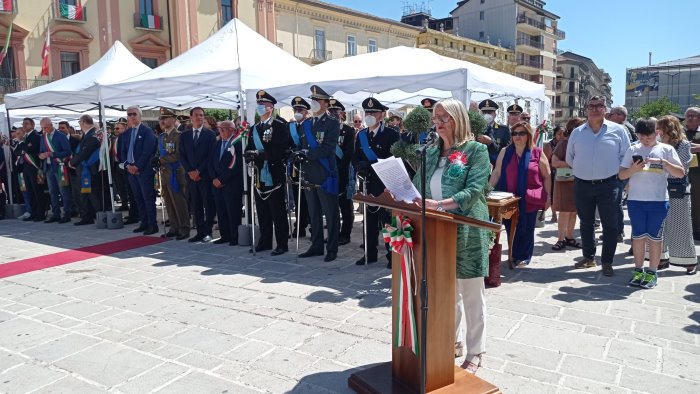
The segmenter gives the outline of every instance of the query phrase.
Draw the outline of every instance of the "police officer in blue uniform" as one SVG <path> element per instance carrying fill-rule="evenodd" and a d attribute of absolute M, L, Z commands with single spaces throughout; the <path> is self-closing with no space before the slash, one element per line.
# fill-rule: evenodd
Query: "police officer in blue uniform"
<path fill-rule="evenodd" d="M 499 107 L 493 100 L 487 99 L 479 103 L 478 107 L 487 122 L 487 128 L 484 134 L 477 137 L 477 141 L 486 145 L 489 153 L 491 164 L 494 165 L 498 156 L 500 149 L 509 145 L 511 140 L 509 127 L 504 125 L 499 125 L 495 120 L 495 114 Z"/>
<path fill-rule="evenodd" d="M 331 115 L 340 121 L 340 129 L 336 151 L 336 160 L 338 168 L 339 178 L 339 191 L 338 196 L 340 213 L 342 220 L 339 237 L 339 245 L 349 244 L 354 220 L 354 214 L 352 196 L 355 191 L 355 177 L 351 162 L 354 151 L 355 137 L 355 129 L 349 125 L 345 123 L 345 107 L 341 102 L 335 99 L 330 99 L 328 110 Z"/>

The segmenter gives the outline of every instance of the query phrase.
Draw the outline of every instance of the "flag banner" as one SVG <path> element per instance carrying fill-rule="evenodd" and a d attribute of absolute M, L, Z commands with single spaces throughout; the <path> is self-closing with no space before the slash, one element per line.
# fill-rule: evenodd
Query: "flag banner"
<path fill-rule="evenodd" d="M 8 31 L 6 36 L 6 40 L 3 48 L 0 52 L 0 66 L 3 63 L 7 55 L 9 48 L 12 33 L 13 25 L 12 21 L 11 20 L 8 27 Z M 5 1 L 7 0 L 3 0 L 3 2 Z"/>
<path fill-rule="evenodd" d="M 65 19 L 76 20 L 83 20 L 83 9 L 79 0 L 76 5 L 70 5 L 62 3 L 60 5 L 60 13 L 61 17 Z"/>
<path fill-rule="evenodd" d="M 42 52 L 42 66 L 40 76 L 49 76 L 49 63 L 50 41 L 50 31 L 47 27 L 46 36 L 46 40 L 43 47 Z"/>
<path fill-rule="evenodd" d="M 143 14 L 142 16 L 141 14 L 141 27 L 152 29 L 161 29 L 161 19 L 159 16 L 153 15 L 147 15 Z"/>
<path fill-rule="evenodd" d="M 13 10 L 13 1 L 11 0 L 0 0 L 0 11 L 8 12 L 12 12 Z"/>

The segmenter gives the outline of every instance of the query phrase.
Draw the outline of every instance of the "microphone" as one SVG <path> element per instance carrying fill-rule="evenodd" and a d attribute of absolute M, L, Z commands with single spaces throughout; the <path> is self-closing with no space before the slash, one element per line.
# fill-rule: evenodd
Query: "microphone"
<path fill-rule="evenodd" d="M 420 155 L 424 154 L 427 149 L 437 144 L 439 140 L 439 136 L 437 132 L 435 131 L 430 131 L 427 136 L 424 143 L 419 145 L 415 149 L 415 153 Z"/>

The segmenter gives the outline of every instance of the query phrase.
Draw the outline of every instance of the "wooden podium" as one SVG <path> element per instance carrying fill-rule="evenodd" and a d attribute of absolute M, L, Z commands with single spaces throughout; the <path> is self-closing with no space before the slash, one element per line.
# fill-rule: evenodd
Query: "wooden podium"
<path fill-rule="evenodd" d="M 428 252 L 428 310 L 426 357 L 426 392 L 431 394 L 466 393 L 500 393 L 498 388 L 456 366 L 454 360 L 455 329 L 456 241 L 457 225 L 462 224 L 500 232 L 500 225 L 439 211 L 427 210 L 426 217 Z M 392 345 L 392 361 L 374 366 L 351 375 L 347 382 L 350 388 L 361 394 L 370 393 L 420 393 L 420 358 L 407 347 L 396 347 Z M 420 284 L 422 280 L 422 263 L 423 246 L 421 242 L 421 209 L 414 204 L 395 201 L 387 192 L 377 197 L 354 194 L 353 199 L 359 202 L 392 210 L 392 216 L 401 215 L 408 216 L 414 229 L 412 237 L 418 289 L 413 298 L 417 323 L 417 335 L 419 339 L 423 328 L 421 322 Z M 401 265 L 401 256 L 392 252 L 392 294 L 398 294 Z M 398 308 L 398 297 L 392 297 L 392 335 L 398 331 L 396 315 Z"/>

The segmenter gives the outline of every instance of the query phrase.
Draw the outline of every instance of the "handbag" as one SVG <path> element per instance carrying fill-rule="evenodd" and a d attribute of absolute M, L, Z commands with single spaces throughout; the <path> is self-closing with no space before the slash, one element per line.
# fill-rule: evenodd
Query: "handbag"
<path fill-rule="evenodd" d="M 570 168 L 556 168 L 555 171 L 555 180 L 559 181 L 566 180 L 573 180 L 573 176 L 572 169 Z"/>
<path fill-rule="evenodd" d="M 669 198 L 684 198 L 686 194 L 687 184 L 688 186 L 688 179 L 686 175 L 685 177 L 681 178 L 669 178 L 668 181 L 667 187 Z"/>

